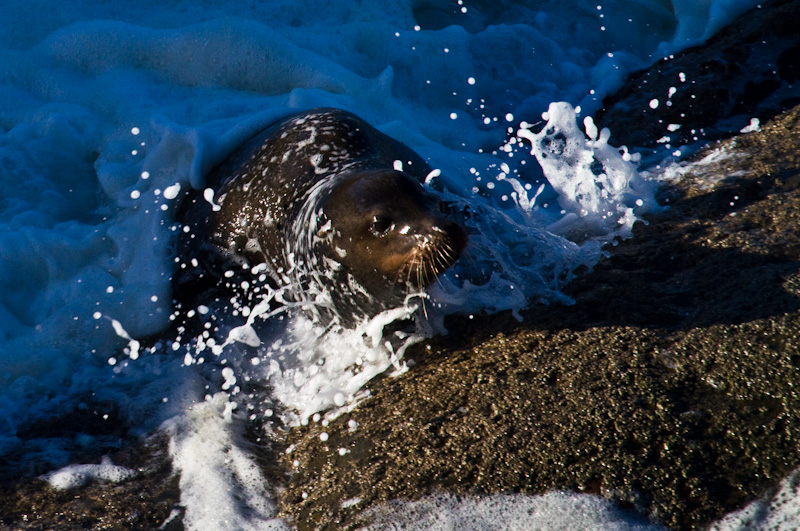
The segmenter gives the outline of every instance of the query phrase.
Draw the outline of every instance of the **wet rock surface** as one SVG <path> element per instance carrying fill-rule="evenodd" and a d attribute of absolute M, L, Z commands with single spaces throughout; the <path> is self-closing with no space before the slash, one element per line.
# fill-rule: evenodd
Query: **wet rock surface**
<path fill-rule="evenodd" d="M 631 75 L 621 90 L 604 101 L 604 108 L 595 115 L 597 123 L 610 128 L 616 142 L 641 148 L 667 144 L 673 147 L 722 138 L 747 126 L 753 117 L 763 121 L 800 103 L 800 34 L 797 30 L 797 22 L 800 18 L 800 3 L 795 0 L 772 0 L 745 14 L 732 24 L 722 29 L 704 45 L 688 49 L 659 61 L 647 70 Z"/>
<path fill-rule="evenodd" d="M 783 34 L 771 52 L 780 63 L 780 86 L 759 99 L 762 125 L 778 110 L 790 109 L 757 131 L 710 146 L 694 158 L 709 162 L 661 186 L 659 201 L 668 208 L 636 226 L 634 238 L 609 248 L 609 257 L 565 288 L 576 304 L 531 307 L 521 323 L 508 314 L 448 320 L 449 333 L 407 353 L 416 364 L 404 376 L 379 378 L 368 386 L 373 396 L 326 426 L 314 425 L 287 433 L 293 451 L 282 456 L 282 470 L 270 469 L 269 480 L 284 485 L 278 497 L 282 516 L 301 529 L 342 529 L 358 527 L 361 510 L 389 499 L 416 499 L 431 493 L 540 493 L 558 489 L 599 494 L 674 529 L 699 528 L 769 491 L 800 465 L 800 149 L 800 111 L 790 94 L 794 64 L 785 32 L 800 3 L 780 1 L 755 12 L 759 17 L 780 9 L 774 26 L 749 14 L 702 48 L 694 48 L 633 78 L 596 121 L 628 145 L 654 145 L 674 117 L 654 113 L 676 110 L 683 124 L 673 143 L 693 140 L 682 133 L 737 115 L 746 124 L 749 110 L 731 103 L 753 69 L 734 68 L 723 50 L 741 45 L 760 57 L 760 39 Z M 154 529 L 181 529 L 178 489 L 162 437 L 112 455 L 113 462 L 140 471 L 134 478 L 115 484 L 97 483 L 58 493 L 41 480 L 4 478 L 0 487 L 0 529 Z M 682 102 L 677 91 L 669 108 L 664 97 L 680 71 L 694 81 L 695 97 Z M 703 68 L 705 53 L 722 61 Z M 660 97 L 663 103 L 653 111 L 647 102 Z M 719 86 L 727 87 L 728 98 L 718 97 Z"/>
<path fill-rule="evenodd" d="M 156 436 L 111 454 L 114 464 L 131 469 L 134 473 L 133 478 L 117 483 L 98 481 L 67 490 L 55 490 L 42 478 L 5 479 L 0 486 L 0 529 L 35 531 L 43 530 L 72 531 L 91 529 L 98 530 L 163 529 L 167 531 L 177 531 L 183 529 L 181 518 L 183 511 L 179 504 L 178 477 L 173 473 L 167 450 L 167 439 L 163 436 Z"/>

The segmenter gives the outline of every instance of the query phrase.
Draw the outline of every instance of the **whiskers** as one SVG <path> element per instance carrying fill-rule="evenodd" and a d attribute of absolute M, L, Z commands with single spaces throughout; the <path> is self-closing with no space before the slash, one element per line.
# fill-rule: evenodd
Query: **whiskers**
<path fill-rule="evenodd" d="M 418 291 L 429 286 L 435 281 L 442 283 L 438 276 L 454 263 L 459 254 L 450 239 L 446 238 L 425 236 L 421 238 L 417 245 L 411 252 L 403 272 L 398 280 L 406 285 L 406 296 L 412 295 L 412 291 Z M 426 303 L 427 296 L 421 293 L 421 304 L 424 317 L 428 318 Z"/>

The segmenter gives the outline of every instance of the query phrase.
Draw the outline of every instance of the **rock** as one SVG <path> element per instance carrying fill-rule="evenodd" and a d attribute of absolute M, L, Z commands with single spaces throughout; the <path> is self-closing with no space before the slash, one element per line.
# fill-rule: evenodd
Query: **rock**
<path fill-rule="evenodd" d="M 674 56 L 664 58 L 648 69 L 631 75 L 622 89 L 604 101 L 604 108 L 595 115 L 597 124 L 610 128 L 616 142 L 633 146 L 653 148 L 659 144 L 677 146 L 718 139 L 740 131 L 755 117 L 763 122 L 777 114 L 800 103 L 800 34 L 797 30 L 797 22 L 800 18 L 800 3 L 795 0 L 773 0 L 749 12 L 718 32 L 704 45 L 687 49 Z M 655 100 L 659 103 L 654 109 L 650 103 Z"/>
<path fill-rule="evenodd" d="M 15 481 L 5 481 L 0 487 L 0 530 L 44 530 L 73 531 L 90 529 L 97 530 L 162 529 L 168 531 L 176 531 L 184 529 L 181 521 L 182 509 L 179 505 L 178 477 L 173 473 L 167 450 L 167 442 L 165 436 L 156 436 L 114 453 L 112 459 L 114 463 L 135 470 L 137 474 L 130 479 L 117 483 L 99 482 L 68 490 L 55 490 L 44 480 L 23 477 Z"/>

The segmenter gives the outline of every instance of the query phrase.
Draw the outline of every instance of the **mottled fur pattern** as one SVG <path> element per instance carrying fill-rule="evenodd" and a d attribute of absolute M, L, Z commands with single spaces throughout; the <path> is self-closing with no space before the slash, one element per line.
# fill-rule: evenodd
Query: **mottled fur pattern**
<path fill-rule="evenodd" d="M 209 294 L 226 299 L 226 290 L 246 284 L 249 290 L 259 281 L 251 270 L 262 271 L 273 286 L 288 286 L 292 299 L 321 317 L 337 319 L 345 325 L 402 303 L 407 296 L 424 288 L 454 262 L 468 241 L 464 230 L 440 211 L 438 198 L 421 186 L 431 168 L 409 148 L 383 134 L 351 113 L 334 109 L 320 109 L 302 113 L 272 125 L 242 147 L 208 177 L 208 186 L 215 190 L 217 210 L 198 192 L 188 197 L 178 219 L 189 229 L 180 236 L 179 251 L 183 264 L 198 263 L 197 267 L 184 266 L 176 275 L 176 283 L 196 301 Z"/>

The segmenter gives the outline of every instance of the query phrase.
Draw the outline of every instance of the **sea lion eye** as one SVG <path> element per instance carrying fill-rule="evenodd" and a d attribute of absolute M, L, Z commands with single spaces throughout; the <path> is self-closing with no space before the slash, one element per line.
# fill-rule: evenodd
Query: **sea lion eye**
<path fill-rule="evenodd" d="M 385 217 L 379 216 L 373 216 L 372 222 L 370 226 L 370 230 L 374 235 L 379 236 L 384 236 L 390 231 L 394 228 L 394 224 L 391 219 Z"/>

